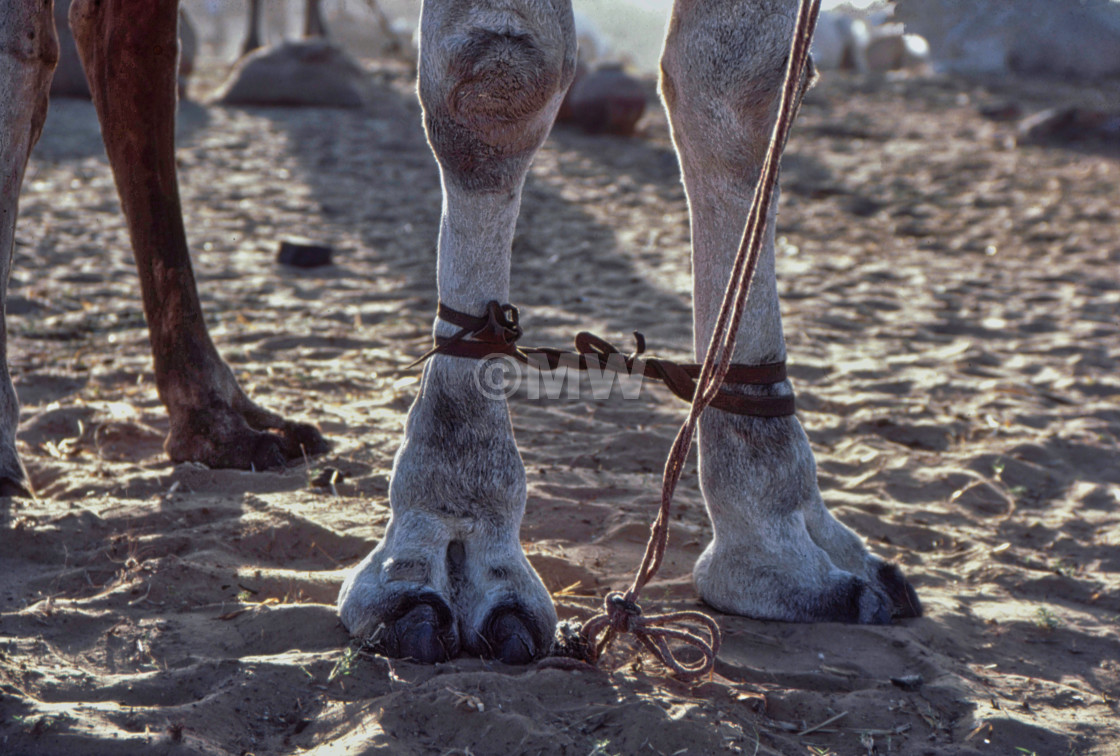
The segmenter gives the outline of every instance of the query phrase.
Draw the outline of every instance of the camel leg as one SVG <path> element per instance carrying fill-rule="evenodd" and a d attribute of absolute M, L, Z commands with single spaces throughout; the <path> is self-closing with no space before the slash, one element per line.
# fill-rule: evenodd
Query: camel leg
<path fill-rule="evenodd" d="M 230 368 L 221 360 L 206 329 L 189 256 L 178 191 L 174 150 L 177 55 L 177 0 L 76 0 L 71 7 L 70 21 L 90 87 L 132 241 L 152 347 L 157 388 L 170 416 L 170 432 L 164 447 L 173 461 L 196 461 L 215 467 L 264 469 L 326 449 L 326 443 L 314 427 L 288 421 L 253 404 L 241 390 Z"/>
<path fill-rule="evenodd" d="M 383 540 L 346 580 L 338 600 L 342 620 L 352 634 L 371 640 L 386 654 L 434 663 L 460 650 L 517 664 L 547 653 L 556 619 L 550 596 L 523 553 L 518 536 L 526 499 L 525 471 L 514 441 L 506 400 L 485 397 L 477 378 L 489 363 L 437 355 L 427 363 L 395 462 L 389 491 L 392 514 Z M 438 288 L 441 301 L 459 311 L 482 315 L 489 300 L 508 301 L 511 244 L 524 181 L 531 160 L 546 137 L 575 69 L 575 35 L 569 0 L 425 0 L 422 13 L 419 89 L 428 137 L 441 169 L 444 198 L 438 249 Z M 436 334 L 451 335 L 458 329 L 437 320 Z"/>
<path fill-rule="evenodd" d="M 261 19 L 261 4 L 262 0 L 248 0 L 247 7 L 248 14 L 246 36 L 241 49 L 241 56 L 246 55 L 261 47 L 261 37 L 260 33 Z"/>
<path fill-rule="evenodd" d="M 0 14 L 0 497 L 29 495 L 26 478 L 16 450 L 15 439 L 19 416 L 19 403 L 8 371 L 5 309 L 12 258 L 19 196 L 25 169 L 32 149 L 39 137 L 47 114 L 50 81 L 59 56 L 59 48 L 54 25 L 52 3 L 39 0 L 9 0 Z"/>
<path fill-rule="evenodd" d="M 327 37 L 326 27 L 322 17 L 321 8 L 321 0 L 306 0 L 304 19 L 304 38 Z"/>
<path fill-rule="evenodd" d="M 702 416 L 699 433 L 701 486 L 713 525 L 713 539 L 695 565 L 694 582 L 705 601 L 723 611 L 773 620 L 881 623 L 921 613 L 916 596 L 898 569 L 869 553 L 860 539 L 826 510 L 817 484 L 815 462 L 806 435 L 796 418 L 753 418 L 710 410 Z M 693 244 L 695 349 L 699 358 L 704 356 L 715 322 L 774 120 L 797 6 L 796 0 L 676 0 L 662 61 L 662 90 L 682 168 L 690 208 Z M 775 203 L 737 344 L 735 362 L 761 365 L 786 358 L 774 268 Z M 789 394 L 792 386 L 785 382 L 769 387 L 739 387 L 743 392 Z"/>

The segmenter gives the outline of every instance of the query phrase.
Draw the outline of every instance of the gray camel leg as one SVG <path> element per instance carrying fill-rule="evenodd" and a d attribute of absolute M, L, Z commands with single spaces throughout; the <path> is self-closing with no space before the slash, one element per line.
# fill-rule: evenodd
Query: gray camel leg
<path fill-rule="evenodd" d="M 384 539 L 347 579 L 338 598 L 341 618 L 352 634 L 371 640 L 386 654 L 431 662 L 448 658 L 460 650 L 509 662 L 526 662 L 548 650 L 557 618 L 548 593 L 523 554 L 518 537 L 526 496 L 525 475 L 504 399 L 487 399 L 476 381 L 481 362 L 437 355 L 427 363 L 394 465 L 390 488 L 391 517 Z M 440 300 L 458 311 L 481 315 L 488 300 L 508 301 L 511 244 L 523 185 L 530 161 L 545 139 L 574 72 L 575 38 L 569 0 L 426 0 L 422 14 L 419 89 L 429 139 L 441 170 L 444 193 L 439 245 L 438 284 Z M 450 335 L 458 329 L 437 321 L 436 334 Z"/>
<path fill-rule="evenodd" d="M 701 486 L 713 525 L 713 539 L 695 565 L 694 582 L 704 600 L 722 611 L 774 620 L 881 623 L 921 613 L 916 596 L 897 568 L 870 554 L 859 538 L 826 510 L 817 484 L 815 462 L 805 433 L 796 418 L 752 418 L 710 410 L 702 418 L 699 431 Z M 796 0 L 676 0 L 662 61 L 662 90 L 682 168 L 690 207 L 693 244 L 695 348 L 702 360 L 714 326 L 775 117 L 797 6 Z M 774 268 L 775 203 L 737 344 L 735 362 L 751 364 L 771 363 L 786 358 Z M 786 382 L 770 387 L 740 387 L 743 392 L 789 394 L 792 386 Z"/>
<path fill-rule="evenodd" d="M 326 37 L 327 35 L 326 27 L 322 17 L 321 6 L 321 0 L 306 0 L 304 16 L 304 23 L 303 34 L 304 38 Z"/>
<path fill-rule="evenodd" d="M 16 450 L 15 439 L 19 416 L 19 403 L 8 371 L 5 310 L 13 250 L 19 195 L 29 155 L 39 136 L 46 118 L 51 77 L 58 60 L 59 50 L 54 24 L 52 3 L 39 0 L 8 0 L 0 14 L 0 497 L 29 495 L 26 479 Z"/>
<path fill-rule="evenodd" d="M 241 56 L 247 55 L 262 46 L 262 36 L 260 31 L 261 19 L 262 0 L 248 0 L 247 7 L 247 25 L 246 36 L 241 48 Z M 325 24 L 322 17 L 321 0 L 305 0 L 303 23 L 303 36 L 307 38 L 324 37 L 328 36 Z"/>
<path fill-rule="evenodd" d="M 241 48 L 241 55 L 246 55 L 261 47 L 260 22 L 261 24 L 261 4 L 262 0 L 248 0 L 247 5 L 247 24 L 246 35 Z"/>

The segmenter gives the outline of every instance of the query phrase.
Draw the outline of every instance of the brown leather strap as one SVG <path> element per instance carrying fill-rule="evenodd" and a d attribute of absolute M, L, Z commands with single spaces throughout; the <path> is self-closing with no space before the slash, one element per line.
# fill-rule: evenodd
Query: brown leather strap
<path fill-rule="evenodd" d="M 461 328 L 453 337 L 437 337 L 434 347 L 410 365 L 414 366 L 437 354 L 470 359 L 484 359 L 500 355 L 508 356 L 539 370 L 555 370 L 562 368 L 586 371 L 592 368 L 645 377 L 662 382 L 677 398 L 692 403 L 702 365 L 688 363 L 684 364 L 661 358 L 639 358 L 645 352 L 645 339 L 641 333 L 635 332 L 636 350 L 630 354 L 624 354 L 608 341 L 588 332 L 580 332 L 575 339 L 576 352 L 546 347 L 521 348 L 515 344 L 523 334 L 516 306 L 490 301 L 483 315 L 475 316 L 455 310 L 440 302 L 437 309 L 437 318 Z M 787 380 L 785 361 L 760 365 L 732 364 L 722 386 L 710 406 L 728 413 L 761 417 L 781 417 L 796 414 L 795 396 L 757 396 L 730 392 L 724 387 L 732 385 L 769 386 Z"/>
<path fill-rule="evenodd" d="M 434 347 L 406 367 L 412 368 L 437 354 L 476 359 L 482 359 L 500 353 L 521 359 L 515 344 L 523 333 L 519 323 L 519 311 L 512 305 L 502 305 L 494 300 L 487 304 L 487 312 L 481 316 L 474 316 L 457 311 L 440 302 L 437 308 L 437 318 L 461 328 L 452 337 L 436 337 Z"/>

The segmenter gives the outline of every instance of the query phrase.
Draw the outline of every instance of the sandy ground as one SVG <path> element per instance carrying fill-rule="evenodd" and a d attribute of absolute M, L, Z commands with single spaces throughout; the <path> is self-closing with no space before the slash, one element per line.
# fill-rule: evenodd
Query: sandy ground
<path fill-rule="evenodd" d="M 179 156 L 189 232 L 214 339 L 258 401 L 320 424 L 336 446 L 330 454 L 280 472 L 244 473 L 168 464 L 160 451 L 166 420 L 155 393 L 130 250 L 90 104 L 57 100 L 25 181 L 8 310 L 11 365 L 23 406 L 19 445 L 41 500 L 0 502 L 0 752 L 7 754 L 450 754 L 888 754 L 1116 754 L 1120 745 L 1120 363 L 1119 152 L 1113 144 L 1015 148 L 1011 126 L 979 115 L 990 104 L 1120 103 L 1119 88 L 923 79 L 868 83 L 832 76 L 808 97 L 785 164 L 778 257 L 792 372 L 831 508 L 909 574 L 929 614 L 895 627 L 801 626 L 718 616 L 726 641 L 712 680 L 684 686 L 623 644 L 599 673 L 505 666 L 466 658 L 430 668 L 371 656 L 350 643 L 332 608 L 343 574 L 377 543 L 387 519 L 387 477 L 417 376 L 402 366 L 428 346 L 440 190 L 406 72 L 378 67 L 379 103 L 364 113 L 183 106 Z M 562 345 L 580 328 L 619 340 L 639 328 L 658 353 L 685 358 L 690 345 L 687 217 L 663 115 L 652 114 L 640 139 L 624 141 L 557 130 L 532 170 L 514 250 L 513 288 L 532 342 Z M 637 401 L 515 398 L 512 411 L 531 486 L 522 540 L 565 617 L 587 617 L 603 593 L 628 581 L 645 540 L 662 462 L 685 406 L 652 386 Z M 688 571 L 710 533 L 692 469 L 679 492 L 668 562 L 646 599 L 659 607 L 695 607 Z M 336 245 L 335 266 L 300 273 L 274 263 L 277 240 L 292 233 Z M 342 474 L 333 491 L 312 482 L 332 468 Z"/>

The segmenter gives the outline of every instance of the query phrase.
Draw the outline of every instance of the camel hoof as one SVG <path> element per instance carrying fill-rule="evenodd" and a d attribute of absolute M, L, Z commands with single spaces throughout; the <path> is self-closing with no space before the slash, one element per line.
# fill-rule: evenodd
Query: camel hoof
<path fill-rule="evenodd" d="M 257 470 L 265 470 L 283 467 L 287 460 L 287 456 L 284 452 L 284 445 L 283 440 L 269 433 L 263 433 L 256 439 L 251 457 L 251 468 Z"/>
<path fill-rule="evenodd" d="M 240 413 L 228 412 L 197 413 L 189 424 L 173 425 L 164 447 L 173 463 L 195 462 L 219 469 L 266 470 L 284 467 L 288 462 L 323 453 L 329 449 L 329 444 L 315 427 L 306 424 L 281 421 L 270 427 L 253 427 Z"/>
<path fill-rule="evenodd" d="M 538 656 L 538 648 L 529 624 L 516 609 L 501 608 L 495 611 L 486 622 L 483 636 L 494 658 L 508 665 L 523 665 L 531 662 Z"/>
<path fill-rule="evenodd" d="M 0 479 L 0 498 L 26 498 L 31 499 L 33 496 L 25 481 L 4 477 Z"/>
<path fill-rule="evenodd" d="M 430 664 L 446 661 L 457 653 L 457 642 L 452 627 L 452 617 L 449 609 L 436 599 L 428 597 L 416 597 L 419 602 L 407 609 L 407 600 L 402 608 L 403 614 L 383 627 L 381 636 L 371 643 L 375 651 L 389 657 Z"/>
<path fill-rule="evenodd" d="M 891 563 L 885 563 L 880 567 L 877 577 L 880 587 L 886 594 L 892 605 L 891 618 L 895 620 L 921 617 L 923 613 L 922 605 L 915 591 L 898 566 Z"/>
<path fill-rule="evenodd" d="M 319 430 L 310 424 L 292 422 L 284 430 L 284 435 L 289 441 L 288 447 L 292 451 L 286 456 L 293 458 L 304 455 L 313 456 L 325 453 L 331 449 L 330 443 L 323 436 Z"/>
<path fill-rule="evenodd" d="M 862 579 L 856 579 L 851 604 L 853 611 L 851 615 L 842 619 L 837 616 L 837 621 L 859 624 L 882 625 L 891 625 L 893 614 L 893 604 L 885 594 Z"/>
<path fill-rule="evenodd" d="M 816 574 L 806 571 L 799 572 L 773 568 L 762 570 L 743 559 L 738 550 L 726 548 L 717 551 L 710 546 L 698 561 L 693 574 L 695 584 L 703 600 L 721 611 L 760 619 L 791 622 L 833 622 L 853 624 L 888 625 L 895 620 L 921 616 L 921 604 L 915 592 L 897 567 L 868 555 L 864 575 L 855 574 L 829 565 L 830 569 Z"/>

